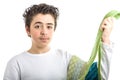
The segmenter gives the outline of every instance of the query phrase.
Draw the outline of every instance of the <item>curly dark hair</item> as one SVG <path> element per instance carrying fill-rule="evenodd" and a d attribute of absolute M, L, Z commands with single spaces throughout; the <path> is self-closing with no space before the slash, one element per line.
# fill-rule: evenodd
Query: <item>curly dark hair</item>
<path fill-rule="evenodd" d="M 27 8 L 24 13 L 23 15 L 25 23 L 25 26 L 28 26 L 30 29 L 30 25 L 32 20 L 34 16 L 40 13 L 43 14 L 50 14 L 52 17 L 53 15 L 53 17 L 55 21 L 55 26 L 54 31 L 56 29 L 57 23 L 57 19 L 59 15 L 59 11 L 58 8 L 53 6 L 54 5 L 50 5 L 43 3 L 36 5 L 32 5 L 32 6 Z"/>

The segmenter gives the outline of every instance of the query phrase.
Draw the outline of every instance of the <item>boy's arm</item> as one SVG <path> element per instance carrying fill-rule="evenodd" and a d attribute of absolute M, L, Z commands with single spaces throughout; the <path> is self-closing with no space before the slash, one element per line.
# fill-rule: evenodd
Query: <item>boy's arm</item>
<path fill-rule="evenodd" d="M 101 66 L 101 76 L 102 80 L 108 80 L 109 72 L 110 68 L 110 64 L 113 51 L 113 43 L 108 44 L 110 45 L 103 43 L 102 44 L 103 46 L 102 47 L 103 55 L 102 53 Z"/>
<path fill-rule="evenodd" d="M 112 17 L 107 17 L 109 18 L 104 19 L 100 27 L 100 28 L 103 32 L 102 37 L 102 53 L 103 53 L 101 57 L 102 58 L 101 61 L 101 76 L 102 80 L 108 80 L 108 77 L 110 68 L 110 64 L 111 56 L 113 52 L 113 45 L 110 40 L 110 35 L 112 31 L 114 24 L 114 20 L 116 20 Z"/>
<path fill-rule="evenodd" d="M 111 56 L 113 51 L 112 52 L 113 47 L 112 49 L 113 44 L 110 42 L 110 36 L 113 26 L 114 22 L 114 18 L 113 17 L 109 17 L 105 19 L 104 19 L 100 27 L 100 28 L 103 32 L 102 37 L 102 49 L 103 53 L 102 51 L 103 55 L 102 53 L 101 66 L 101 76 L 102 80 L 107 80 L 108 78 L 109 73 L 110 65 Z M 93 66 L 93 64 L 90 68 L 90 69 L 86 77 L 90 76 L 89 75 L 93 76 L 93 74 L 91 74 L 94 70 L 98 70 L 95 68 L 97 67 L 92 68 Z M 97 72 L 99 71 L 95 71 Z"/>

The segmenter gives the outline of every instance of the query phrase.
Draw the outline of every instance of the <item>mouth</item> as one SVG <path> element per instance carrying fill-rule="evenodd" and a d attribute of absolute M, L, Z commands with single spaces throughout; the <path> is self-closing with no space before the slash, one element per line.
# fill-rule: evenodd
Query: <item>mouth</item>
<path fill-rule="evenodd" d="M 50 39 L 48 38 L 41 38 L 40 39 L 42 42 L 46 42 Z"/>

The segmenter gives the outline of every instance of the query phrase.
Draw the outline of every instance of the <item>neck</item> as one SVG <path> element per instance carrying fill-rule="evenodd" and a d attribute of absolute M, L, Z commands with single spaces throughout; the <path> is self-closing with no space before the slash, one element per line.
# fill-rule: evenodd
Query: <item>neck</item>
<path fill-rule="evenodd" d="M 33 46 L 27 51 L 33 54 L 38 54 L 47 52 L 51 49 L 50 48 L 49 46 L 43 47 L 37 47 Z"/>

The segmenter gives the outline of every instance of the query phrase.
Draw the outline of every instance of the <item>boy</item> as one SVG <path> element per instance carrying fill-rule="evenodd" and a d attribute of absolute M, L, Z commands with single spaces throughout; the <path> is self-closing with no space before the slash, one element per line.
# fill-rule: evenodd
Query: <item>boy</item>
<path fill-rule="evenodd" d="M 50 43 L 55 30 L 57 25 L 57 19 L 59 15 L 59 9 L 51 5 L 45 4 L 44 3 L 42 4 L 34 5 L 26 9 L 23 15 L 25 22 L 25 28 L 28 35 L 31 38 L 32 44 L 31 48 L 29 50 L 25 51 L 18 55 L 14 57 L 8 62 L 3 80 L 66 80 L 67 78 L 67 69 L 69 64 L 70 58 L 71 60 L 72 55 L 67 52 L 60 49 L 55 49 L 50 47 L 49 44 Z M 112 31 L 113 24 L 113 20 L 112 18 L 108 18 L 104 20 L 100 28 L 103 30 L 102 40 L 103 44 L 102 46 L 104 54 L 103 55 L 101 69 L 101 76 L 103 80 L 107 80 L 108 79 L 109 71 L 109 65 L 106 64 L 110 64 L 110 56 L 112 53 L 111 44 L 109 39 L 111 31 Z M 81 65 L 82 67 L 82 64 Z"/>

